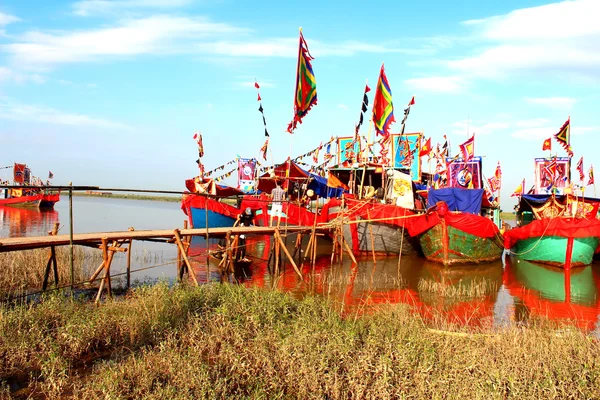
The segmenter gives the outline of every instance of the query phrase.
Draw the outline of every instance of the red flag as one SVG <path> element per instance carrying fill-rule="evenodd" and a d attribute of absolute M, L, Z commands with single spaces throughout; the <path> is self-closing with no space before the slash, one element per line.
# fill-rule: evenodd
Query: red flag
<path fill-rule="evenodd" d="M 579 173 L 580 181 L 583 182 L 585 177 L 584 175 L 583 160 L 583 155 L 578 162 L 577 165 L 577 170 Z"/>
<path fill-rule="evenodd" d="M 261 97 L 259 93 L 258 94 L 257 101 L 261 101 Z"/>
<path fill-rule="evenodd" d="M 49 170 L 48 179 L 53 179 L 53 173 L 50 171 Z"/>
<path fill-rule="evenodd" d="M 266 161 L 267 157 L 267 151 L 268 147 L 269 139 L 267 138 L 264 144 L 261 148 L 260 151 L 264 160 Z"/>
<path fill-rule="evenodd" d="M 461 149 L 463 156 L 464 161 L 467 162 L 473 158 L 474 156 L 474 134 L 472 137 L 465 142 L 459 145 Z"/>
<path fill-rule="evenodd" d="M 411 106 L 415 104 L 415 97 L 414 95 L 408 105 L 409 106 Z"/>
<path fill-rule="evenodd" d="M 544 151 L 547 150 L 551 150 L 551 138 L 549 138 L 544 141 L 542 150 Z"/>
<path fill-rule="evenodd" d="M 259 89 L 260 87 L 258 83 L 256 82 L 258 81 L 255 81 L 255 85 L 254 85 L 256 89 Z"/>
<path fill-rule="evenodd" d="M 428 138 L 424 145 L 421 148 L 419 152 L 419 157 L 421 157 L 427 155 L 431 152 L 432 148 L 431 147 L 431 138 Z"/>
<path fill-rule="evenodd" d="M 371 90 L 367 84 L 365 87 L 365 93 L 367 93 Z"/>
<path fill-rule="evenodd" d="M 501 171 L 500 163 L 498 160 L 498 164 L 494 175 L 497 179 L 501 179 L 502 172 Z"/>
<path fill-rule="evenodd" d="M 23 184 L 26 181 L 25 176 L 26 164 L 23 164 L 15 163 L 13 169 L 14 174 L 13 179 L 15 183 L 19 183 Z"/>
<path fill-rule="evenodd" d="M 198 135 L 196 132 L 193 137 L 193 139 L 197 139 Z"/>

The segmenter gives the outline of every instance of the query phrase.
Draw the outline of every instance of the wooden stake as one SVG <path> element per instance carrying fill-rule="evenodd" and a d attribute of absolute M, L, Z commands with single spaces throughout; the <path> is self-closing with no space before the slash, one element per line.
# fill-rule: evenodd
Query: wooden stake
<path fill-rule="evenodd" d="M 102 266 L 106 266 L 108 262 L 108 242 L 107 238 L 102 238 L 102 252 L 103 262 Z M 106 281 L 107 273 L 106 275 L 106 270 L 105 268 L 105 273 L 103 278 L 102 278 L 98 292 L 95 301 L 96 304 L 98 304 L 100 300 Z"/>
<path fill-rule="evenodd" d="M 373 263 L 376 264 L 375 246 L 373 232 L 372 227 L 372 223 L 370 222 L 367 222 L 370 234 L 371 244 L 372 249 L 372 253 Z M 369 220 L 370 221 L 371 220 L 369 210 L 367 210 L 367 216 Z"/>
<path fill-rule="evenodd" d="M 180 251 L 188 271 L 188 273 L 192 278 L 196 286 L 198 286 L 198 282 L 196 278 L 195 274 L 192 269 L 188 258 L 183 245 L 179 229 L 174 229 L 174 233 L 176 240 L 177 245 Z"/>
<path fill-rule="evenodd" d="M 128 291 L 130 289 L 131 271 L 131 254 L 132 240 L 131 238 L 128 242 L 128 246 L 127 251 L 128 252 L 127 256 L 126 283 L 126 287 Z M 134 227 L 131 227 L 127 229 L 130 231 L 134 231 Z"/>
<path fill-rule="evenodd" d="M 279 230 L 275 230 L 275 236 L 278 241 L 279 241 L 280 247 L 281 247 L 291 263 L 294 269 L 300 278 L 303 279 L 302 273 L 301 272 L 298 268 L 291 255 L 287 249 L 283 241 L 279 232 Z"/>
<path fill-rule="evenodd" d="M 354 255 L 353 254 L 351 249 L 347 242 L 348 241 L 346 241 L 342 239 L 347 251 L 349 255 L 353 262 L 354 263 L 356 264 L 357 262 Z"/>
<path fill-rule="evenodd" d="M 54 277 L 54 282 L 55 286 L 58 286 L 58 277 L 56 255 L 55 250 L 55 246 L 51 246 L 44 276 L 44 279 L 42 289 L 44 291 L 46 290 L 50 273 L 50 268 L 53 267 Z M 54 236 L 57 234 L 59 226 L 59 222 L 56 222 L 53 227 L 52 231 L 48 232 L 49 235 Z"/>

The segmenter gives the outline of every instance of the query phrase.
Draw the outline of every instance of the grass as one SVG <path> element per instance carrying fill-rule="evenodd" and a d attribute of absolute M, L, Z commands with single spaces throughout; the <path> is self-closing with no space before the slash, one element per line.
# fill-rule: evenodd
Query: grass
<path fill-rule="evenodd" d="M 112 399 L 121 398 L 172 399 L 231 398 L 290 399 L 437 398 L 594 398 L 600 393 L 600 349 L 597 341 L 576 330 L 555 327 L 537 321 L 528 327 L 515 327 L 472 334 L 448 334 L 430 329 L 404 305 L 393 306 L 373 315 L 340 317 L 325 300 L 311 296 L 299 301 L 281 293 L 223 285 L 169 289 L 165 284 L 138 289 L 125 299 L 105 303 L 101 307 L 56 296 L 46 298 L 41 304 L 0 309 L 0 381 L 4 383 L 4 397 Z"/>
<path fill-rule="evenodd" d="M 421 278 L 418 283 L 418 287 L 419 291 L 431 293 L 441 297 L 458 298 L 473 298 L 482 297 L 496 292 L 499 290 L 497 283 L 486 279 L 475 280 L 465 283 L 461 280 L 458 284 L 454 284 L 442 277 L 442 280 L 425 279 Z"/>
<path fill-rule="evenodd" d="M 506 221 L 516 221 L 516 213 L 512 212 L 502 212 L 500 215 L 501 220 Z"/>

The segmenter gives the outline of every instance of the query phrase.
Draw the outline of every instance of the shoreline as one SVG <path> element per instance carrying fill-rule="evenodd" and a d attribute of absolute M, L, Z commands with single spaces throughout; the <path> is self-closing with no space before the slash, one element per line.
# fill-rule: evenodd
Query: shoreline
<path fill-rule="evenodd" d="M 179 196 L 141 195 L 143 194 L 109 193 L 105 192 L 91 193 L 73 192 L 73 197 L 85 197 L 108 198 L 120 199 L 139 200 L 153 201 L 176 202 L 181 202 L 181 196 Z M 68 193 L 61 193 L 61 196 L 67 196 L 68 198 Z"/>

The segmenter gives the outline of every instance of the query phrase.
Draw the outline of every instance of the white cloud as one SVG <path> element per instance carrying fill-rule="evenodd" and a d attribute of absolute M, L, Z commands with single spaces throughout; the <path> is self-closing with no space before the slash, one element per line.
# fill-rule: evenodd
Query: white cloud
<path fill-rule="evenodd" d="M 530 141 L 550 138 L 557 130 L 557 128 L 545 127 L 532 127 L 530 128 L 519 129 L 511 133 L 513 137 Z"/>
<path fill-rule="evenodd" d="M 524 71 L 537 73 L 547 71 L 568 73 L 572 76 L 598 76 L 600 65 L 600 26 L 597 22 L 597 16 L 600 12 L 600 0 L 574 0 L 515 10 L 508 14 L 464 22 L 465 26 L 473 29 L 475 37 L 483 42 L 484 47 L 475 54 L 457 59 L 447 61 L 447 65 L 454 69 L 485 77 L 504 77 L 516 72 Z"/>
<path fill-rule="evenodd" d="M 81 0 L 76 2 L 72 5 L 73 13 L 80 16 L 86 16 L 117 13 L 129 9 L 152 9 L 163 9 L 180 7 L 191 3 L 194 0 Z"/>
<path fill-rule="evenodd" d="M 571 110 L 577 99 L 566 97 L 548 97 L 546 98 L 525 98 L 524 100 L 530 104 L 541 105 L 552 109 L 563 110 Z"/>
<path fill-rule="evenodd" d="M 30 74 L 16 71 L 12 69 L 5 67 L 0 66 L 0 83 L 4 81 L 10 81 L 21 84 L 22 83 L 31 82 L 41 84 L 45 82 L 45 78 L 38 74 Z"/>
<path fill-rule="evenodd" d="M 344 104 L 338 104 L 337 107 L 341 109 L 346 110 L 348 109 L 348 106 Z"/>
<path fill-rule="evenodd" d="M 32 105 L 21 104 L 3 100 L 0 103 L 0 119 L 23 121 L 33 121 L 59 125 L 106 128 L 127 130 L 132 129 L 128 125 L 82 114 L 71 113 L 65 112 L 51 108 Z"/>
<path fill-rule="evenodd" d="M 550 138 L 557 133 L 562 124 L 563 123 L 553 123 L 546 119 L 533 119 L 535 120 L 521 121 L 517 122 L 516 126 L 523 129 L 518 129 L 510 134 L 512 137 L 530 141 Z M 582 136 L 588 133 L 600 132 L 600 127 L 571 126 L 571 135 L 576 136 Z"/>
<path fill-rule="evenodd" d="M 465 87 L 466 83 L 462 77 L 454 76 L 430 76 L 432 77 L 414 78 L 405 80 L 405 84 L 416 90 L 421 90 L 434 92 L 451 93 L 461 92 Z"/>
<path fill-rule="evenodd" d="M 11 23 L 20 21 L 21 20 L 17 17 L 12 15 L 1 13 L 0 14 L 0 26 L 2 26 L 7 25 Z"/>
<path fill-rule="evenodd" d="M 548 119 L 542 118 L 536 118 L 527 120 L 519 121 L 515 123 L 516 127 L 521 128 L 533 128 L 542 126 L 546 125 L 550 122 Z"/>
<path fill-rule="evenodd" d="M 454 134 L 466 137 L 468 135 L 469 136 L 474 133 L 476 135 L 488 135 L 493 133 L 497 131 L 504 130 L 510 127 L 510 124 L 505 122 L 492 122 L 481 125 L 472 121 L 467 120 L 463 120 L 452 124 L 453 129 L 452 132 Z"/>

